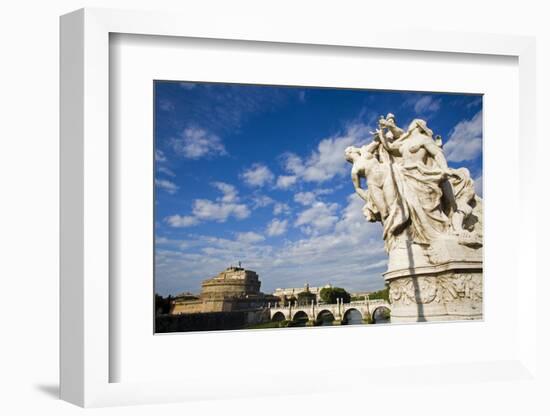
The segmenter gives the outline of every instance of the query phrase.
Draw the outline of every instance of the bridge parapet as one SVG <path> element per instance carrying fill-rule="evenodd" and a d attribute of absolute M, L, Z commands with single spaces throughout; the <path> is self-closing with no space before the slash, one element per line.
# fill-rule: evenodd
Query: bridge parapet
<path fill-rule="evenodd" d="M 391 310 L 391 305 L 386 301 L 382 299 L 376 299 L 374 300 L 358 301 L 347 303 L 326 304 L 296 305 L 277 306 L 269 307 L 270 319 L 273 319 L 277 313 L 281 313 L 286 320 L 294 320 L 296 314 L 301 313 L 307 315 L 308 319 L 313 321 L 318 319 L 320 313 L 324 311 L 330 312 L 333 316 L 335 320 L 342 320 L 348 311 L 352 310 L 356 310 L 362 315 L 363 319 L 371 316 L 377 308 L 384 307 Z"/>

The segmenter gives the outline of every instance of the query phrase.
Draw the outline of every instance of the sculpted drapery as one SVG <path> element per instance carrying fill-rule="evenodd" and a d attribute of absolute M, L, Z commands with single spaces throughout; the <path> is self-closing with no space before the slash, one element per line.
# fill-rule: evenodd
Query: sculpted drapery
<path fill-rule="evenodd" d="M 396 126 L 394 114 L 388 114 L 385 118 L 381 117 L 371 143 L 360 148 L 352 146 L 346 149 L 346 159 L 353 164 L 351 174 L 357 194 L 366 202 L 363 211 L 368 221 L 382 221 L 385 246 L 388 253 L 400 240 L 427 246 L 441 235 L 454 236 L 463 244 L 476 244 L 481 238 L 481 228 L 478 224 L 481 216 L 476 214 L 476 209 L 481 209 L 481 200 L 475 195 L 474 184 L 466 168 L 450 169 L 447 164 L 439 136 L 434 137 L 424 120 L 418 119 L 413 120 L 406 131 Z M 366 189 L 362 185 L 362 178 L 366 183 Z"/>

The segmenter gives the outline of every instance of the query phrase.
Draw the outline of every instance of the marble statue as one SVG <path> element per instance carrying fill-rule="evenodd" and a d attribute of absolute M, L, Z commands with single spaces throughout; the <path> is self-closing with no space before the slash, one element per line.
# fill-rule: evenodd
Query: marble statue
<path fill-rule="evenodd" d="M 475 194 L 474 183 L 467 168 L 452 169 L 448 166 L 443 150 L 441 136 L 435 136 L 424 119 L 414 119 L 406 130 L 399 128 L 392 113 L 380 118 L 371 142 L 361 147 L 350 146 L 345 151 L 345 159 L 352 164 L 351 177 L 356 192 L 365 202 L 363 213 L 368 221 L 382 223 L 385 248 L 389 255 L 388 272 L 384 275 L 390 286 L 390 292 L 397 302 L 406 298 L 403 322 L 414 318 L 426 320 L 444 314 L 445 319 L 475 319 L 481 317 L 481 300 L 477 294 L 474 303 L 449 313 L 453 306 L 445 309 L 435 308 L 433 317 L 423 307 L 414 314 L 411 308 L 410 296 L 404 296 L 404 288 L 414 291 L 420 305 L 428 298 L 430 302 L 445 303 L 448 296 L 439 296 L 452 279 L 452 273 L 460 271 L 460 279 L 464 279 L 465 270 L 470 272 L 467 280 L 481 283 L 482 267 L 482 199 Z M 460 297 L 460 288 L 465 285 L 457 280 L 457 289 L 453 291 Z M 392 317 L 399 316 L 399 309 L 397 316 L 392 309 Z"/>

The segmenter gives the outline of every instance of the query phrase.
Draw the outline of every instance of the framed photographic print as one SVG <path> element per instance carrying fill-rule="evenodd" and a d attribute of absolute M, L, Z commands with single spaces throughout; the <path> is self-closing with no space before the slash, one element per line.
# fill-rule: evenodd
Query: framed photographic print
<path fill-rule="evenodd" d="M 519 318 L 521 307 L 535 304 L 536 267 L 528 242 L 535 241 L 535 218 L 526 214 L 537 196 L 529 179 L 534 166 L 522 141 L 534 136 L 534 40 L 522 37 L 400 31 L 383 26 L 335 31 L 313 25 L 306 35 L 298 26 L 255 25 L 244 18 L 237 34 L 231 21 L 210 26 L 193 17 L 159 13 L 86 9 L 61 17 L 61 397 L 82 407 L 270 395 L 374 391 L 381 397 L 460 382 L 463 386 L 442 387 L 435 401 L 485 382 L 535 383 L 536 322 Z M 513 213 L 517 213 L 517 227 L 501 228 Z M 289 377 L 302 368 L 308 377 Z"/>

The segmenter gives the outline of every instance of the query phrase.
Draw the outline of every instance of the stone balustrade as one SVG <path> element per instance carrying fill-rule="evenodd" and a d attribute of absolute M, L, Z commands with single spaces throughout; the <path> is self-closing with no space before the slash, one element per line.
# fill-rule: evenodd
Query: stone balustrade
<path fill-rule="evenodd" d="M 278 305 L 270 306 L 269 304 L 270 320 L 295 320 L 300 319 L 300 316 L 307 316 L 308 320 L 314 322 L 320 320 L 323 313 L 331 313 L 335 321 L 340 321 L 347 317 L 348 312 L 355 310 L 359 312 L 364 320 L 370 319 L 378 308 L 386 308 L 391 311 L 391 305 L 386 301 L 382 299 L 368 300 L 362 301 L 357 301 L 345 303 L 340 300 L 334 304 L 322 304 L 298 305 L 295 303 L 283 306 Z"/>

